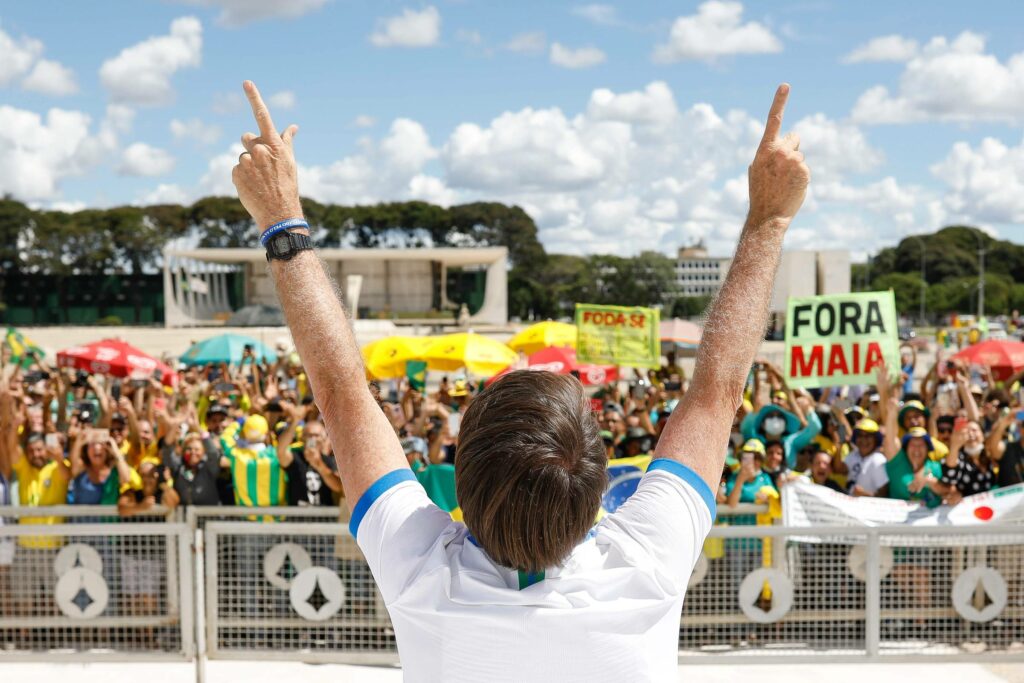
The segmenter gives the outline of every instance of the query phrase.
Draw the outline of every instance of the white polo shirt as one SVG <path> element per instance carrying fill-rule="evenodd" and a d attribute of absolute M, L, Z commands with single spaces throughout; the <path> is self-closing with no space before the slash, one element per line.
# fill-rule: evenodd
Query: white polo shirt
<path fill-rule="evenodd" d="M 854 485 L 858 485 L 870 494 L 874 494 L 883 486 L 889 482 L 886 467 L 887 459 L 881 451 L 876 450 L 866 456 L 862 455 L 857 448 L 853 448 L 843 461 L 848 470 L 847 490 L 852 492 Z"/>
<path fill-rule="evenodd" d="M 393 624 L 406 681 L 484 682 L 517 681 L 608 681 L 613 683 L 677 680 L 678 642 L 682 604 L 687 583 L 716 513 L 713 492 L 695 472 L 673 460 L 654 459 L 635 492 L 615 513 L 604 518 L 562 564 L 524 582 L 518 572 L 495 564 L 469 535 L 467 528 L 432 503 L 409 469 L 396 470 L 382 477 L 358 500 L 349 526 L 374 575 Z"/>

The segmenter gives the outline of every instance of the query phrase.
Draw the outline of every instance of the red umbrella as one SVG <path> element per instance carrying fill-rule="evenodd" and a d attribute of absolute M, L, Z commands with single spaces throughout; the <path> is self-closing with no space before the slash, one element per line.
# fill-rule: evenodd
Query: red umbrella
<path fill-rule="evenodd" d="M 175 381 L 175 373 L 170 367 L 123 341 L 116 339 L 106 339 L 82 346 L 78 346 L 57 352 L 57 362 L 59 366 L 74 368 L 92 373 L 109 374 L 116 377 L 132 377 L 153 376 L 157 372 L 162 383 L 169 385 Z"/>
<path fill-rule="evenodd" d="M 618 380 L 618 370 L 616 366 L 582 364 L 577 361 L 575 349 L 566 347 L 550 347 L 539 351 L 527 357 L 527 365 L 526 369 L 536 371 L 547 371 L 559 374 L 568 374 L 574 370 L 578 372 L 581 382 L 585 385 L 601 385 Z M 489 381 L 494 381 L 499 377 L 518 368 L 510 366 Z"/>
<path fill-rule="evenodd" d="M 956 354 L 953 358 L 962 360 L 967 364 L 991 367 L 994 379 L 1001 381 L 1008 379 L 1011 375 L 1024 367 L 1024 343 L 1020 342 L 1004 340 L 989 340 L 967 347 Z"/>

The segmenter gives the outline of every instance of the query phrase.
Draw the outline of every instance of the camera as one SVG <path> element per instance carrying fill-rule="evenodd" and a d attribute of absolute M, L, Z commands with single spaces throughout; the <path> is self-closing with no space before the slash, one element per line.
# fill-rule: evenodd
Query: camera
<path fill-rule="evenodd" d="M 75 379 L 72 383 L 72 387 L 77 388 L 87 388 L 88 386 L 89 373 L 82 370 L 78 370 L 76 374 Z"/>
<path fill-rule="evenodd" d="M 87 402 L 77 404 L 76 411 L 78 415 L 79 422 L 83 424 L 92 425 L 95 419 L 95 415 L 92 404 Z"/>
<path fill-rule="evenodd" d="M 50 377 L 49 373 L 39 370 L 27 373 L 24 377 L 24 382 L 29 385 L 37 383 L 44 380 L 48 380 Z"/>

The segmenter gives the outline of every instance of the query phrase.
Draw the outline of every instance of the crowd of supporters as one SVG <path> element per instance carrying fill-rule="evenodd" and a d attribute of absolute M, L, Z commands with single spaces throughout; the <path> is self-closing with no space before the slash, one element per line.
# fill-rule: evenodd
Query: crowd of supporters
<path fill-rule="evenodd" d="M 246 351 L 240 363 L 181 368 L 173 387 L 152 378 L 121 379 L 50 366 L 41 357 L 14 364 L 5 348 L 0 405 L 0 504 L 17 503 L 24 506 L 117 504 L 121 515 L 134 515 L 155 505 L 334 506 L 343 494 L 331 446 L 297 355 L 284 353 L 271 364 Z M 914 392 L 915 356 L 906 348 L 899 378 L 880 366 L 876 385 L 814 390 L 790 389 L 779 367 L 762 359 L 752 369 L 746 398 L 736 415 L 719 497 L 719 503 L 762 502 L 798 476 L 853 496 L 876 496 L 923 502 L 929 506 L 958 502 L 961 497 L 1022 482 L 1024 451 L 1021 446 L 1020 374 L 998 383 L 987 370 L 946 361 L 930 368 Z M 611 460 L 648 455 L 686 388 L 686 376 L 671 352 L 661 371 L 637 372 L 633 380 L 602 387 L 594 394 L 595 413 Z M 481 384 L 444 377 L 434 392 L 419 391 L 404 381 L 374 387 L 415 471 L 454 462 L 460 419 Z"/>

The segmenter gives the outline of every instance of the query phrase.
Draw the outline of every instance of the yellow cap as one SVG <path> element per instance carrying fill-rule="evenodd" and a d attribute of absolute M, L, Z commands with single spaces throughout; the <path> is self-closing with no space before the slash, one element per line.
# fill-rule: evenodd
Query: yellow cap
<path fill-rule="evenodd" d="M 261 415 L 255 414 L 246 418 L 242 426 L 242 430 L 244 438 L 249 441 L 258 441 L 263 439 L 269 430 L 269 426 L 266 418 Z"/>
<path fill-rule="evenodd" d="M 766 453 L 764 444 L 758 439 L 751 438 L 747 440 L 743 445 L 740 452 L 750 452 L 762 455 L 762 457 Z"/>
<path fill-rule="evenodd" d="M 863 418 L 856 423 L 854 430 L 868 433 L 879 433 L 880 428 L 876 421 L 870 418 Z"/>

